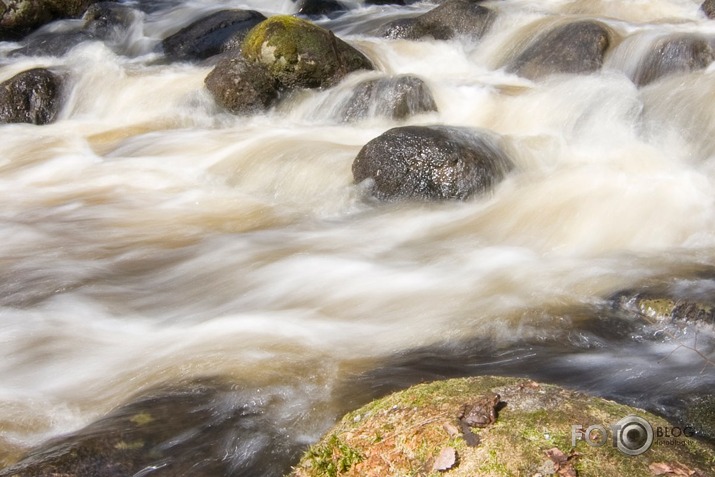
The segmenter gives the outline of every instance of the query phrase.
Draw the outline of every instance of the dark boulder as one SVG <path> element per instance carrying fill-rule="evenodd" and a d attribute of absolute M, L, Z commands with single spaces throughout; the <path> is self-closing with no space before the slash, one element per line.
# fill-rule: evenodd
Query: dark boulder
<path fill-rule="evenodd" d="M 482 0 L 449 0 L 424 14 L 413 18 L 397 20 L 385 25 L 383 36 L 393 39 L 405 39 L 414 40 L 429 37 L 439 40 L 445 40 L 458 36 L 467 36 L 474 39 L 481 38 L 491 25 L 497 14 L 492 10 L 482 5 Z"/>
<path fill-rule="evenodd" d="M 295 443 L 287 443 L 266 418 L 265 404 L 243 392 L 231 383 L 211 378 L 171 386 L 159 387 L 145 392 L 85 428 L 41 445 L 15 465 L 0 471 L 1 477 L 60 477 L 179 476 L 212 477 L 228 475 L 282 475 L 289 460 L 298 457 Z"/>
<path fill-rule="evenodd" d="M 578 21 L 556 27 L 537 38 L 506 67 L 508 71 L 533 80 L 539 79 L 552 74 L 565 73 L 577 74 L 593 72 L 601 68 L 605 54 L 612 42 L 613 34 L 607 26 L 599 22 L 593 21 Z"/>
<path fill-rule="evenodd" d="M 252 10 L 222 10 L 200 19 L 163 40 L 162 44 L 165 54 L 169 59 L 177 61 L 201 60 L 226 51 L 239 49 L 243 40 L 250 29 L 267 18 L 260 13 Z"/>
<path fill-rule="evenodd" d="M 426 200 L 465 199 L 491 190 L 514 165 L 502 149 L 499 139 L 483 131 L 443 126 L 405 126 L 391 129 L 366 144 L 358 154 L 352 165 L 354 180 L 359 183 L 368 179 L 373 180 L 372 193 L 379 199 L 388 200 L 405 198 Z"/>
<path fill-rule="evenodd" d="M 715 0 L 705 0 L 701 5 L 701 9 L 705 14 L 708 18 L 712 19 L 715 18 Z"/>
<path fill-rule="evenodd" d="M 678 34 L 659 39 L 653 44 L 652 48 L 644 58 L 635 73 L 633 80 L 636 85 L 643 86 L 665 76 L 680 72 L 688 72 L 706 68 L 715 58 L 715 52 L 706 38 L 695 34 Z"/>
<path fill-rule="evenodd" d="M 3 0 L 0 4 L 0 40 L 17 40 L 43 25 L 57 19 L 68 18 L 79 18 L 95 0 Z"/>
<path fill-rule="evenodd" d="M 95 37 L 104 40 L 113 38 L 125 31 L 129 29 L 138 17 L 138 12 L 130 6 L 114 2 L 101 2 L 93 4 L 89 7 L 83 16 L 84 24 L 83 29 Z"/>
<path fill-rule="evenodd" d="M 206 87 L 218 104 L 234 113 L 239 114 L 255 113 L 269 108 L 278 97 L 278 85 L 265 67 L 259 63 L 248 62 L 242 58 L 235 58 L 221 60 L 205 79 Z"/>
<path fill-rule="evenodd" d="M 406 5 L 406 4 L 405 0 L 365 0 L 365 4 L 368 5 Z"/>
<path fill-rule="evenodd" d="M 50 123 L 55 119 L 60 108 L 61 80 L 59 76 L 43 68 L 35 68 L 18 74 L 0 84 L 0 123 L 30 123 L 40 125 Z"/>
<path fill-rule="evenodd" d="M 315 88 L 332 86 L 349 73 L 361 69 L 373 69 L 371 62 L 360 52 L 335 36 L 332 32 L 304 20 L 290 16 L 278 15 L 261 22 L 248 33 L 242 45 L 242 54 L 249 61 L 263 64 L 283 88 Z"/>
<path fill-rule="evenodd" d="M 393 119 L 403 119 L 411 115 L 431 111 L 437 111 L 437 106 L 428 87 L 421 78 L 406 75 L 396 77 L 373 79 L 362 82 L 355 89 L 352 95 L 341 109 L 341 120 L 346 121 L 352 121 L 364 119 L 368 117 L 383 117 Z"/>
<path fill-rule="evenodd" d="M 337 0 L 298 0 L 298 13 L 310 17 L 329 16 L 346 11 L 346 7 Z"/>

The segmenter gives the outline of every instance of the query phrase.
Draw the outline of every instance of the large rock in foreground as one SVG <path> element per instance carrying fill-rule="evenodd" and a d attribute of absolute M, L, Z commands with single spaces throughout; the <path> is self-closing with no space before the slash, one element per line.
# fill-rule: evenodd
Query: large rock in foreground
<path fill-rule="evenodd" d="M 604 24 L 594 21 L 578 21 L 556 27 L 537 38 L 507 66 L 507 70 L 527 78 L 534 80 L 553 74 L 563 73 L 576 74 L 590 73 L 599 70 L 602 66 L 605 54 L 613 40 L 614 33 Z"/>
<path fill-rule="evenodd" d="M 374 65 L 360 52 L 335 36 L 332 32 L 304 20 L 290 16 L 278 15 L 270 18 L 257 25 L 247 35 L 242 46 L 243 56 L 249 61 L 263 64 L 274 78 L 285 88 L 315 88 L 331 86 L 339 81 L 350 72 L 362 69 L 371 70 Z"/>
<path fill-rule="evenodd" d="M 60 108 L 61 80 L 59 76 L 46 69 L 36 68 L 20 73 L 0 84 L 0 123 L 29 123 L 41 125 L 53 122 Z"/>
<path fill-rule="evenodd" d="M 630 452 L 642 451 L 647 445 L 647 429 L 641 418 L 653 429 L 673 429 L 666 421 L 644 411 L 557 387 L 517 378 L 480 377 L 423 384 L 378 400 L 346 415 L 338 424 L 307 452 L 292 472 L 291 477 L 360 476 L 448 475 L 453 477 L 520 476 L 550 475 L 589 477 L 627 477 L 659 475 L 687 475 L 704 477 L 715 472 L 715 450 L 687 437 L 653 437 L 652 446 L 640 455 L 627 455 L 612 444 L 611 425 L 621 422 L 623 426 L 616 441 Z M 597 433 L 591 433 L 592 442 L 601 446 L 590 446 L 573 426 L 579 426 L 585 431 L 591 425 L 603 426 L 609 433 L 607 440 L 598 440 Z M 575 449 L 572 445 L 573 432 L 577 435 Z M 671 468 L 673 473 L 657 473 Z"/>
<path fill-rule="evenodd" d="M 372 179 L 372 192 L 378 199 L 389 200 L 404 198 L 427 200 L 466 199 L 474 195 L 489 191 L 514 166 L 502 149 L 499 138 L 484 131 L 442 126 L 405 126 L 391 129 L 366 144 L 361 150 L 352 165 L 353 176 L 356 182 Z"/>
<path fill-rule="evenodd" d="M 249 30 L 267 18 L 257 11 L 236 9 L 238 10 L 221 10 L 198 20 L 163 40 L 162 45 L 166 56 L 172 60 L 184 61 L 205 59 L 223 52 L 238 49 Z"/>
<path fill-rule="evenodd" d="M 37 28 L 53 20 L 64 18 L 79 18 L 91 4 L 98 0 L 3 0 L 0 4 L 0 40 L 15 40 L 21 38 Z"/>

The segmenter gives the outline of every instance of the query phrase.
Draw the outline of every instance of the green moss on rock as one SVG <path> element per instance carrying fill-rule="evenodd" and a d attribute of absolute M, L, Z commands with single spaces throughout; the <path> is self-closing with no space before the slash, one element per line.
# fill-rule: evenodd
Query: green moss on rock
<path fill-rule="evenodd" d="M 678 464 L 702 475 L 712 475 L 715 470 L 715 450 L 690 438 L 680 437 L 677 445 L 657 437 L 649 450 L 638 456 L 625 455 L 612 445 L 610 440 L 600 447 L 591 447 L 583 440 L 576 440 L 576 445 L 572 447 L 572 425 L 580 425 L 585 429 L 590 425 L 598 424 L 608 427 L 630 414 L 646 419 L 655 429 L 669 427 L 666 421 L 644 411 L 557 387 L 517 378 L 481 377 L 442 381 L 420 385 L 375 401 L 346 415 L 322 440 L 310 449 L 291 473 L 291 477 L 346 476 L 396 476 L 419 475 L 479 476 L 546 475 L 556 472 L 558 459 L 549 456 L 556 449 L 569 459 L 562 466 L 570 465 L 578 476 L 621 477 L 652 475 L 649 466 L 657 463 Z M 476 447 L 468 446 L 458 429 L 458 417 L 463 406 L 491 392 L 500 393 L 501 401 L 496 422 L 483 429 L 474 429 L 482 442 Z M 436 458 L 445 447 L 452 447 L 457 453 L 456 463 L 444 472 L 433 469 Z"/>
<path fill-rule="evenodd" d="M 276 15 L 260 23 L 247 34 L 242 46 L 243 55 L 247 60 L 260 63 L 266 66 L 271 74 L 286 88 L 302 87 L 313 88 L 330 86 L 349 73 L 361 69 L 373 69 L 372 64 L 364 55 L 337 37 L 330 31 L 299 18 L 283 15 Z"/>

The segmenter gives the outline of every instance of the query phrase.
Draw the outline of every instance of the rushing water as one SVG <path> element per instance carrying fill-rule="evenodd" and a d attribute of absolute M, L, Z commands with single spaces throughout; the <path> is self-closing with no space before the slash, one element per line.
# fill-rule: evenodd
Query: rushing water
<path fill-rule="evenodd" d="M 490 3 L 500 14 L 483 40 L 418 41 L 384 40 L 374 33 L 386 21 L 427 11 L 435 4 L 367 7 L 353 0 L 349 14 L 317 21 L 365 52 L 380 70 L 353 74 L 332 90 L 300 93 L 269 113 L 240 118 L 220 111 L 202 85 L 211 64 L 165 64 L 156 49 L 160 40 L 207 12 L 229 7 L 254 8 L 268 15 L 296 11 L 291 0 L 155 1 L 126 36 L 109 45 L 88 41 L 60 58 L 9 56 L 16 44 L 2 43 L 0 81 L 33 66 L 51 66 L 68 72 L 72 88 L 58 122 L 49 126 L 0 125 L 0 241 L 0 449 L 25 449 L 55 435 L 78 429 L 155 384 L 205 376 L 221 376 L 239 383 L 247 399 L 264 408 L 266 435 L 281 435 L 297 449 L 315 440 L 341 413 L 379 394 L 423 379 L 460 374 L 518 374 L 561 383 L 654 409 L 668 398 L 690 392 L 711 393 L 715 387 L 715 371 L 697 353 L 648 328 L 617 324 L 609 317 L 583 311 L 597 309 L 609 295 L 655 277 L 678 276 L 715 265 L 715 68 L 666 78 L 639 89 L 630 79 L 654 37 L 695 31 L 715 42 L 715 27 L 690 0 L 631 1 L 507 0 Z M 403 123 L 482 127 L 503 135 L 517 167 L 492 194 L 462 203 L 375 204 L 352 181 L 351 162 L 362 146 L 385 130 Z M 529 25 L 557 18 L 598 18 L 628 40 L 614 47 L 599 74 L 555 76 L 535 83 L 504 71 L 505 56 L 530 33 Z M 404 73 L 418 75 L 431 87 L 439 110 L 400 122 L 376 118 L 345 125 L 335 116 L 342 99 L 361 79 Z M 713 356 L 713 329 L 680 330 L 677 339 Z M 246 451 L 259 455 L 277 442 L 265 442 Z M 229 455 L 239 470 L 244 454 Z M 280 473 L 266 464 L 265 475 Z"/>

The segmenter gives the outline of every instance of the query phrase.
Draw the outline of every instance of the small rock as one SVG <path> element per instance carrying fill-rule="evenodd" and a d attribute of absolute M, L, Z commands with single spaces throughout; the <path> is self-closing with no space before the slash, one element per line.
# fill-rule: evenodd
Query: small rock
<path fill-rule="evenodd" d="M 662 77 L 679 72 L 687 72 L 706 68 L 715 58 L 715 53 L 709 42 L 705 37 L 694 34 L 679 34 L 669 36 L 656 41 L 637 69 L 633 81 L 638 86 L 644 86 Z"/>
<path fill-rule="evenodd" d="M 533 80 L 539 79 L 552 74 L 561 73 L 579 74 L 592 72 L 601 68 L 605 54 L 611 44 L 613 34 L 607 26 L 599 22 L 593 21 L 579 21 L 559 26 L 538 37 L 506 67 L 508 71 Z"/>
<path fill-rule="evenodd" d="M 439 454 L 435 460 L 432 467 L 432 471 L 445 471 L 450 469 L 454 467 L 456 463 L 457 457 L 457 451 L 452 447 L 448 446 L 443 448 L 442 448 Z"/>
<path fill-rule="evenodd" d="M 496 16 L 494 11 L 481 5 L 482 0 L 448 0 L 441 5 L 420 16 L 407 19 L 402 19 L 389 23 L 385 28 L 384 37 L 394 39 L 407 39 L 414 40 L 427 37 L 431 37 L 437 40 L 446 40 L 459 35 L 467 36 L 474 39 L 480 39 L 492 24 Z"/>
<path fill-rule="evenodd" d="M 84 24 L 83 29 L 95 37 L 102 39 L 109 39 L 130 28 L 133 23 L 137 20 L 137 11 L 127 5 L 114 2 L 100 2 L 91 5 L 83 15 Z"/>
<path fill-rule="evenodd" d="M 408 75 L 397 76 L 397 77 L 368 80 L 358 84 L 352 95 L 342 108 L 341 119 L 347 122 L 359 120 L 371 117 L 383 117 L 393 119 L 403 119 L 409 116 L 425 112 L 437 111 L 437 106 L 427 85 L 419 78 Z"/>
<path fill-rule="evenodd" d="M 299 0 L 299 6 L 298 13 L 311 17 L 317 17 L 330 15 L 346 11 L 346 7 L 337 0 Z"/>
<path fill-rule="evenodd" d="M 35 68 L 18 74 L 0 84 L 0 123 L 29 123 L 40 125 L 52 122 L 58 114 L 60 107 L 61 78 L 45 68 Z"/>
<path fill-rule="evenodd" d="M 707 17 L 711 19 L 715 18 L 715 0 L 705 0 L 701 5 L 700 9 L 704 12 Z"/>

